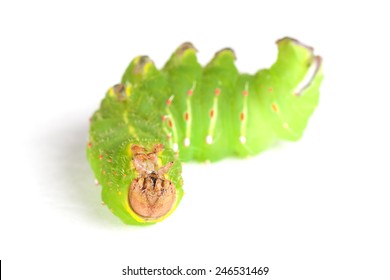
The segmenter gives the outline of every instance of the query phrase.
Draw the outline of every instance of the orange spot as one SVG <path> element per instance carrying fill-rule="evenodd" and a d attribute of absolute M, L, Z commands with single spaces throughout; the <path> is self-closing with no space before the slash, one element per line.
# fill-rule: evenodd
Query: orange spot
<path fill-rule="evenodd" d="M 111 184 L 111 182 L 107 182 L 107 185 L 110 186 Z"/>
<path fill-rule="evenodd" d="M 172 104 L 172 100 L 170 99 L 169 98 L 166 102 L 166 103 L 168 106 Z"/>
<path fill-rule="evenodd" d="M 168 121 L 168 125 L 171 129 L 173 125 L 171 120 Z"/>
<path fill-rule="evenodd" d="M 245 118 L 245 115 L 242 111 L 240 114 L 240 119 L 242 122 Z"/>
<path fill-rule="evenodd" d="M 113 161 L 111 157 L 108 161 L 108 162 L 112 163 Z"/>
<path fill-rule="evenodd" d="M 128 175 L 124 174 L 123 173 L 123 177 L 126 177 Z"/>
<path fill-rule="evenodd" d="M 272 103 L 271 107 L 274 112 L 279 112 L 279 107 L 274 103 Z"/>
<path fill-rule="evenodd" d="M 88 148 L 91 148 L 92 147 L 92 143 L 90 141 L 87 145 Z"/>
<path fill-rule="evenodd" d="M 103 155 L 101 153 L 99 156 L 100 161 L 101 160 L 103 159 Z"/>
<path fill-rule="evenodd" d="M 216 88 L 214 92 L 216 96 L 219 96 L 221 92 L 222 91 L 218 88 Z"/>
<path fill-rule="evenodd" d="M 171 134 L 168 134 L 167 137 L 169 139 L 171 139 L 172 135 L 171 137 Z"/>
<path fill-rule="evenodd" d="M 164 114 L 162 117 L 162 121 L 165 121 L 166 120 L 166 116 Z"/>
<path fill-rule="evenodd" d="M 242 92 L 243 96 L 248 96 L 248 92 L 249 91 L 245 90 Z"/>
<path fill-rule="evenodd" d="M 271 87 L 267 89 L 269 90 L 267 91 L 272 92 L 273 90 L 273 88 Z"/>
<path fill-rule="evenodd" d="M 193 94 L 193 89 L 192 91 L 191 89 L 187 91 L 187 95 L 190 96 L 194 95 Z"/>
<path fill-rule="evenodd" d="M 188 121 L 189 119 L 189 115 L 187 111 L 184 116 L 185 121 Z"/>
<path fill-rule="evenodd" d="M 104 170 L 102 170 L 102 174 L 105 175 L 106 173 L 106 171 Z"/>
<path fill-rule="evenodd" d="M 117 172 L 115 171 L 112 172 L 114 173 L 112 174 L 117 175 Z"/>
<path fill-rule="evenodd" d="M 214 112 L 213 108 L 210 112 L 210 118 L 213 118 L 214 116 Z"/>

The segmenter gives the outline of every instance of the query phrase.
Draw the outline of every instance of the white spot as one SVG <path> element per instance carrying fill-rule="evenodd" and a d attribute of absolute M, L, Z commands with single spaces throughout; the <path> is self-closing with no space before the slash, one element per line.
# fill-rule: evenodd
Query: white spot
<path fill-rule="evenodd" d="M 173 147 L 174 152 L 177 152 L 179 149 L 178 145 L 179 144 L 175 143 L 174 142 Z"/>
<path fill-rule="evenodd" d="M 209 134 L 206 138 L 206 143 L 208 144 L 212 144 L 213 140 L 212 136 L 210 135 Z"/>
<path fill-rule="evenodd" d="M 190 144 L 190 139 L 189 138 L 185 138 L 184 141 L 184 146 L 188 147 Z"/>
<path fill-rule="evenodd" d="M 96 179 L 95 178 L 94 183 L 97 187 L 99 184 L 98 180 Z"/>
<path fill-rule="evenodd" d="M 246 137 L 244 136 L 240 136 L 240 138 L 239 138 L 241 143 L 244 144 L 246 143 Z"/>

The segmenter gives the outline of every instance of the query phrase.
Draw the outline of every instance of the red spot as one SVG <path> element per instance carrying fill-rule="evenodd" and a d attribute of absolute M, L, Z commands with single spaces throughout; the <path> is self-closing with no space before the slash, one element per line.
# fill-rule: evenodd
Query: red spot
<path fill-rule="evenodd" d="M 274 103 L 273 102 L 271 106 L 273 111 L 275 112 L 279 112 L 279 110 L 278 106 Z"/>
<path fill-rule="evenodd" d="M 193 90 L 191 89 L 187 91 L 187 95 L 190 96 L 194 95 L 193 94 Z"/>
<path fill-rule="evenodd" d="M 184 116 L 185 121 L 188 121 L 189 119 L 189 115 L 187 111 Z"/>
<path fill-rule="evenodd" d="M 113 161 L 111 157 L 108 161 L 108 162 L 112 163 Z"/>
<path fill-rule="evenodd" d="M 166 120 L 166 116 L 164 114 L 162 117 L 162 121 L 165 121 Z"/>
<path fill-rule="evenodd" d="M 173 125 L 171 120 L 168 121 L 168 125 L 171 129 Z"/>
<path fill-rule="evenodd" d="M 248 92 L 249 91 L 245 90 L 242 92 L 243 96 L 248 96 Z"/>
<path fill-rule="evenodd" d="M 101 153 L 99 156 L 100 161 L 101 160 L 103 159 L 103 155 Z"/>
<path fill-rule="evenodd" d="M 272 92 L 273 90 L 273 88 L 271 87 L 267 89 L 269 90 L 267 91 Z"/>
<path fill-rule="evenodd" d="M 245 115 L 242 111 L 240 114 L 240 119 L 242 122 L 245 118 Z"/>
<path fill-rule="evenodd" d="M 90 141 L 87 145 L 88 148 L 91 148 L 92 147 L 92 143 Z"/>
<path fill-rule="evenodd" d="M 169 107 L 172 103 L 172 100 L 170 99 L 169 98 L 166 102 L 166 103 Z"/>
<path fill-rule="evenodd" d="M 214 116 L 214 112 L 213 108 L 210 112 L 210 118 L 213 118 Z"/>
<path fill-rule="evenodd" d="M 214 92 L 216 96 L 219 96 L 221 92 L 222 91 L 218 88 L 216 88 Z"/>

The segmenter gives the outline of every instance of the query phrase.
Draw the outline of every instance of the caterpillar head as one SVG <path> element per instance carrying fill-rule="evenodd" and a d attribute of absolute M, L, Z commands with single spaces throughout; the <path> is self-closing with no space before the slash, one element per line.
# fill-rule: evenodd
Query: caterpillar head
<path fill-rule="evenodd" d="M 174 204 L 176 197 L 176 191 L 175 187 L 171 181 L 166 179 L 165 178 L 164 174 L 166 174 L 173 164 L 173 161 L 162 167 L 158 167 L 158 160 L 157 153 L 163 150 L 163 145 L 159 144 L 156 144 L 152 152 L 147 153 L 145 148 L 136 144 L 131 147 L 134 156 L 133 161 L 134 166 L 139 175 L 139 176 L 132 181 L 129 193 L 129 203 L 133 211 L 143 218 L 150 219 L 156 219 L 168 213 Z"/>

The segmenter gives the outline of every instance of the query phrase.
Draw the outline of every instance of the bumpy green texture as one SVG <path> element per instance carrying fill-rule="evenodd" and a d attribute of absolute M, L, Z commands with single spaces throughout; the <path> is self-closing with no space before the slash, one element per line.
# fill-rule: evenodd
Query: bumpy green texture
<path fill-rule="evenodd" d="M 268 69 L 261 70 L 253 75 L 239 73 L 234 64 L 235 55 L 231 49 L 220 50 L 204 68 L 198 63 L 195 49 L 189 42 L 180 46 L 161 70 L 156 69 L 155 65 L 148 57 L 142 56 L 135 58 L 124 73 L 121 83 L 109 89 L 98 110 L 91 119 L 90 136 L 87 151 L 87 156 L 97 179 L 102 186 L 102 200 L 113 213 L 129 224 L 147 225 L 163 219 L 175 210 L 183 194 L 180 161 L 216 161 L 229 156 L 245 157 L 257 154 L 281 140 L 297 140 L 301 137 L 311 115 L 318 103 L 320 85 L 322 77 L 321 57 L 314 56 L 312 48 L 306 46 L 291 38 L 283 38 L 277 42 L 279 52 L 276 62 Z M 175 184 L 177 194 L 175 205 L 168 214 L 156 220 L 144 219 L 133 212 L 128 201 L 128 195 L 130 184 L 137 174 L 132 163 L 131 144 L 139 144 L 150 150 L 157 143 L 164 143 L 165 149 L 159 156 L 162 166 L 171 161 L 175 162 L 166 177 Z"/>

